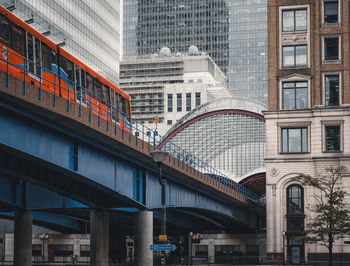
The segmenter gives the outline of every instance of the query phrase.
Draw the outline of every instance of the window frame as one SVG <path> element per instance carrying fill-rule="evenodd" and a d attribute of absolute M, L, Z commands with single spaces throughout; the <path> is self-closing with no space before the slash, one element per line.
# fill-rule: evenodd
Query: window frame
<path fill-rule="evenodd" d="M 309 55 L 308 49 L 308 45 L 306 44 L 293 44 L 289 45 L 289 44 L 287 45 L 282 45 L 281 49 L 282 67 L 283 69 L 292 68 L 307 68 L 308 66 L 308 53 Z M 303 47 L 301 46 L 305 46 L 306 50 L 306 64 L 304 65 L 297 65 L 296 62 L 296 53 L 297 47 Z M 293 57 L 294 61 L 294 64 L 290 66 L 289 65 L 287 66 L 283 65 L 285 64 L 284 52 L 283 52 L 285 47 L 286 48 L 289 47 L 293 47 L 294 49 L 294 53 Z"/>
<path fill-rule="evenodd" d="M 341 47 L 342 49 L 341 40 L 341 36 L 337 35 L 328 35 L 322 37 L 322 60 L 324 64 L 330 64 L 341 63 Z M 326 59 L 326 47 L 325 43 L 326 39 L 330 39 L 331 38 L 338 38 L 338 59 Z"/>
<path fill-rule="evenodd" d="M 173 95 L 174 94 L 171 93 L 167 94 L 167 112 L 170 113 L 168 112 L 173 112 Z M 171 100 L 171 105 L 169 105 L 169 103 Z"/>
<path fill-rule="evenodd" d="M 342 153 L 344 150 L 344 120 L 324 120 L 326 121 L 321 121 L 322 127 L 322 142 L 323 140 L 322 151 L 324 153 Z M 339 150 L 327 150 L 327 144 L 326 127 L 330 127 L 328 126 L 338 126 L 339 128 Z"/>
<path fill-rule="evenodd" d="M 308 109 L 311 105 L 310 93 L 311 83 L 311 76 L 304 75 L 298 74 L 293 74 L 286 77 L 280 78 L 279 83 L 279 96 L 280 94 L 279 103 L 279 109 L 281 110 L 285 110 L 287 109 L 283 109 L 283 83 L 288 82 L 299 82 L 299 81 L 303 82 L 307 81 L 308 91 L 308 101 L 307 103 Z M 295 109 L 290 109 L 293 110 Z"/>
<path fill-rule="evenodd" d="M 279 149 L 279 153 L 283 155 L 296 154 L 306 154 L 310 153 L 310 124 L 306 125 L 304 122 L 303 124 L 283 125 L 285 124 L 279 125 L 279 144 L 280 142 Z M 284 147 L 283 138 L 283 130 L 291 130 L 294 129 L 300 129 L 301 135 L 300 144 L 301 142 L 301 151 L 299 152 L 289 152 L 289 148 L 288 149 L 288 151 L 283 151 L 283 145 Z M 303 145 L 303 141 L 302 137 L 303 133 L 302 134 L 302 129 L 306 129 L 306 138 L 307 144 L 306 142 L 307 151 L 303 151 L 302 149 Z M 288 148 L 289 146 L 289 138 L 286 143 Z"/>
<path fill-rule="evenodd" d="M 192 107 L 192 101 L 191 103 L 192 98 L 192 94 L 190 93 L 186 93 L 186 109 L 187 113 L 189 111 L 191 111 Z"/>
<path fill-rule="evenodd" d="M 284 110 L 304 110 L 309 108 L 309 81 L 307 80 L 293 80 L 291 81 L 282 81 L 281 84 L 282 84 L 281 87 L 281 109 Z M 294 90 L 294 102 L 295 100 L 294 107 L 296 108 L 290 109 L 286 109 L 284 105 L 285 100 L 285 91 L 284 84 L 286 83 L 294 83 L 294 87 L 292 88 L 290 88 Z M 297 88 L 300 88 L 295 85 L 298 83 L 306 83 L 306 89 L 307 93 L 306 98 L 306 104 L 305 102 L 306 108 L 297 108 Z"/>
<path fill-rule="evenodd" d="M 177 112 L 182 112 L 182 93 L 177 93 L 176 96 L 176 102 Z"/>
<path fill-rule="evenodd" d="M 323 85 L 322 95 L 323 97 L 323 105 L 326 107 L 340 107 L 342 103 L 341 101 L 342 89 L 342 77 L 341 72 L 324 72 L 326 73 L 322 73 Z M 339 84 L 338 101 L 338 105 L 327 105 L 326 102 L 326 77 L 329 76 L 337 76 L 339 77 L 338 82 L 339 80 Z"/>
<path fill-rule="evenodd" d="M 328 27 L 337 26 L 341 25 L 341 15 L 340 17 L 341 12 L 341 8 L 340 1 L 338 0 L 323 0 L 321 7 L 322 9 L 322 26 L 324 27 Z M 333 23 L 326 23 L 325 20 L 325 3 L 327 2 L 337 2 L 338 4 L 338 12 L 337 17 L 338 15 L 337 22 Z"/>
<path fill-rule="evenodd" d="M 281 32 L 286 33 L 300 32 L 304 32 L 308 31 L 308 11 L 307 7 L 303 6 L 305 7 L 297 7 L 285 8 L 281 10 Z M 306 12 L 306 29 L 304 30 L 297 30 L 296 27 L 296 11 L 300 11 L 301 10 L 305 10 Z M 284 31 L 283 14 L 285 12 L 289 12 L 292 11 L 293 13 L 293 28 L 295 28 L 291 31 Z"/>
<path fill-rule="evenodd" d="M 297 216 L 304 215 L 305 211 L 305 207 L 304 205 L 305 201 L 304 196 L 304 187 L 299 184 L 294 183 L 289 185 L 288 185 L 286 189 L 286 215 L 289 216 Z M 294 187 L 298 188 L 300 191 L 300 199 L 299 197 L 301 207 L 300 209 L 301 211 L 297 213 L 294 213 L 290 211 L 290 206 L 289 201 L 290 203 L 290 197 L 289 193 Z"/>

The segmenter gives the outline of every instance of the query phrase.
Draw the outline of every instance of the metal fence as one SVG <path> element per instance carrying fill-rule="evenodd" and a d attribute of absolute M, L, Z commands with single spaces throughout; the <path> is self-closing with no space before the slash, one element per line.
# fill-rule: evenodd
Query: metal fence
<path fill-rule="evenodd" d="M 37 95 L 39 101 L 42 97 L 42 88 L 43 82 L 52 84 L 54 91 L 52 95 L 52 106 L 56 106 L 56 100 L 58 91 L 65 91 L 67 103 L 67 112 L 70 112 L 70 102 L 74 99 L 79 108 L 79 117 L 83 108 L 89 110 L 89 123 L 93 112 L 98 116 L 98 126 L 101 126 L 101 119 L 106 120 L 106 130 L 114 130 L 115 136 L 118 130 L 121 130 L 122 138 L 126 136 L 125 132 L 131 132 L 136 138 L 136 145 L 140 144 L 144 149 L 144 143 L 147 142 L 153 145 L 153 149 L 161 149 L 169 153 L 169 162 L 182 168 L 191 173 L 197 171 L 194 173 L 199 178 L 215 187 L 243 200 L 249 200 L 260 205 L 264 205 L 264 201 L 261 201 L 260 197 L 251 191 L 237 183 L 219 171 L 210 166 L 209 164 L 194 156 L 177 145 L 159 135 L 156 130 L 155 131 L 134 120 L 131 125 L 127 114 L 123 113 L 120 109 L 83 87 L 81 86 L 79 90 L 75 89 L 76 84 L 72 81 L 65 78 L 63 79 L 67 84 L 67 89 L 59 83 L 60 78 L 59 75 L 53 71 L 46 69 L 40 65 L 35 64 L 40 70 L 40 74 L 35 74 L 29 71 L 27 66 L 35 63 L 22 56 L 16 54 L 10 51 L 4 46 L 0 46 L 3 58 L 0 57 L 0 61 L 5 62 L 6 66 L 6 75 L 5 86 L 9 88 L 10 66 L 23 70 L 23 86 L 22 93 L 26 95 L 26 81 L 28 73 L 32 76 L 34 75 L 36 80 L 39 84 Z M 12 64 L 9 60 L 10 54 L 12 58 L 17 57 L 25 62 L 23 66 Z M 54 82 L 44 78 L 41 73 L 44 71 L 54 76 Z M 131 136 L 129 133 L 129 142 L 131 142 Z M 97 103 L 92 100 L 92 98 L 96 99 Z M 83 99 L 87 99 L 84 105 Z M 118 124 L 119 119 L 123 122 Z M 73 89 L 68 85 L 72 85 Z"/>

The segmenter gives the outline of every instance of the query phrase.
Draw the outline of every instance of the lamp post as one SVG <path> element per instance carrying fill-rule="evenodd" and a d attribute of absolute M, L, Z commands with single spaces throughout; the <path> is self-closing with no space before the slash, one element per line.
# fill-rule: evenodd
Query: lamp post
<path fill-rule="evenodd" d="M 44 265 L 45 261 L 45 247 L 44 249 L 45 244 L 45 240 L 49 239 L 48 238 L 48 234 L 43 233 L 39 235 L 39 239 L 43 240 L 42 241 L 42 262 Z"/>
<path fill-rule="evenodd" d="M 159 182 L 161 186 L 161 213 L 161 235 L 163 235 L 163 237 L 166 237 L 166 208 L 165 204 L 166 198 L 166 182 L 165 178 L 162 178 L 161 169 L 162 163 L 165 159 L 167 157 L 168 153 L 167 151 L 157 150 L 154 151 L 150 153 L 150 154 L 155 162 L 159 170 Z"/>
<path fill-rule="evenodd" d="M 282 254 L 283 258 L 283 266 L 285 265 L 285 238 L 286 232 L 284 231 L 282 231 L 282 245 L 283 253 L 282 251 L 283 256 Z"/>

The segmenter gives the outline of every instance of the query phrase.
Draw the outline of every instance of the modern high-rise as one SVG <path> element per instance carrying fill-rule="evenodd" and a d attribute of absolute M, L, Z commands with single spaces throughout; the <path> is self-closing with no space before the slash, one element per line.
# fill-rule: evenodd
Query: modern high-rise
<path fill-rule="evenodd" d="M 183 53 L 171 54 L 168 48 L 163 48 L 160 53 L 134 60 L 122 61 L 120 65 L 120 78 L 119 87 L 130 95 L 132 112 L 134 121 L 138 121 L 153 130 L 156 128 L 154 121 L 156 117 L 159 122 L 157 129 L 158 133 L 162 136 L 181 118 L 186 114 L 201 105 L 209 101 L 222 98 L 231 98 L 232 96 L 226 85 L 226 76 L 209 56 L 204 53 L 199 53 L 197 48 L 192 46 L 189 53 Z"/>
<path fill-rule="evenodd" d="M 228 86 L 234 97 L 242 97 L 256 100 L 263 103 L 267 104 L 267 7 L 266 0 L 139 0 L 129 0 L 124 2 L 124 24 L 123 28 L 124 60 L 134 59 L 139 56 L 158 52 L 163 47 L 168 47 L 173 53 L 180 52 L 186 52 L 190 46 L 194 45 L 211 56 L 228 78 Z"/>
<path fill-rule="evenodd" d="M 0 0 L 0 4 L 7 8 L 17 16 L 51 40 L 58 44 L 89 67 L 114 83 L 117 83 L 119 71 L 119 63 L 122 52 L 122 29 L 121 24 L 122 10 L 122 0 L 99 0 L 98 3 L 93 0 L 76 1 L 68 0 Z"/>
<path fill-rule="evenodd" d="M 302 184 L 293 178 L 300 173 L 318 177 L 326 174 L 326 168 L 344 166 L 350 171 L 350 77 L 349 4 L 349 0 L 322 0 L 318 1 L 304 0 L 292 1 L 268 0 L 269 78 L 269 96 L 268 111 L 264 112 L 266 121 L 266 186 L 267 224 L 267 254 L 270 259 L 285 257 L 288 263 L 297 264 L 308 262 L 314 265 L 322 265 L 320 261 L 328 259 L 328 249 L 319 243 L 309 244 L 297 239 L 304 231 L 314 214 L 311 210 L 317 201 L 313 195 L 320 195 L 318 191 Z M 350 256 L 349 236 L 335 240 L 333 251 L 335 261 L 343 260 L 342 264 L 348 264 Z M 336 184 L 348 193 L 350 192 L 350 180 L 348 175 Z M 350 204 L 350 199 L 347 195 L 345 204 Z"/>

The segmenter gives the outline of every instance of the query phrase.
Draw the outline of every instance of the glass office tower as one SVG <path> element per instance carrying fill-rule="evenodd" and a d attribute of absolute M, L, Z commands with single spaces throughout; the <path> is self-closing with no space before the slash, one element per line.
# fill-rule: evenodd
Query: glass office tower
<path fill-rule="evenodd" d="M 114 83 L 118 82 L 119 66 L 122 45 L 121 40 L 121 34 L 122 30 L 121 23 L 121 15 L 122 0 L 86 0 L 82 1 L 62 0 L 0 0 L 0 4 L 7 8 L 21 19 L 59 45 L 91 68 Z"/>
<path fill-rule="evenodd" d="M 199 50 L 207 52 L 215 61 L 228 77 L 228 85 L 234 96 L 253 99 L 266 104 L 267 100 L 267 4 L 265 0 L 144 0 L 129 0 L 124 2 L 124 37 L 123 41 L 124 47 L 124 60 L 134 59 L 141 55 L 157 53 L 163 47 L 169 47 L 172 52 L 186 52 L 191 45 L 197 46 Z"/>

